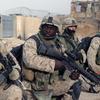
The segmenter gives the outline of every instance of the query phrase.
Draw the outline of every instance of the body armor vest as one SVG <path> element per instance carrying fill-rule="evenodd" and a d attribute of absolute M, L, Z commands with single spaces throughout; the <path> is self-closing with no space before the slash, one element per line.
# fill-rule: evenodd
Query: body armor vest
<path fill-rule="evenodd" d="M 55 81 L 58 80 L 58 71 L 55 71 L 53 74 L 41 71 L 33 70 L 34 76 L 34 80 L 32 80 L 35 84 L 35 88 L 34 86 L 35 90 L 43 90 L 47 89 L 48 85 L 49 84 L 50 84 Z M 61 50 L 61 46 L 59 42 L 60 41 L 52 40 L 46 40 L 42 38 L 37 35 L 30 37 L 35 40 L 37 45 L 37 52 L 38 54 L 44 56 L 48 56 L 44 54 L 46 53 L 48 49 L 53 50 L 59 52 L 63 51 Z"/>

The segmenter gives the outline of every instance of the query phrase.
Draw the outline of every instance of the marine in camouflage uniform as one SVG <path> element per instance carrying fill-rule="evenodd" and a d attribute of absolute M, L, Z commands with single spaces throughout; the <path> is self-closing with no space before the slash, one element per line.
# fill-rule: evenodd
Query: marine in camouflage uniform
<path fill-rule="evenodd" d="M 12 100 L 16 100 L 14 99 L 21 100 L 22 98 L 22 93 L 21 89 L 17 86 L 10 83 L 14 83 L 18 78 L 19 80 L 20 75 L 19 73 L 21 69 L 20 68 L 19 63 L 18 65 L 17 61 L 13 55 L 9 52 L 7 50 L 5 41 L 1 40 L 0 41 L 0 100 L 9 100 L 7 99 Z M 10 69 L 6 68 L 8 67 L 8 64 L 10 68 L 11 67 L 11 70 L 8 74 L 8 76 L 7 76 L 1 73 L 5 72 L 6 69 L 7 71 L 10 70 Z M 12 86 L 8 87 L 6 86 L 9 86 L 9 84 Z M 6 59 L 3 59 L 4 58 Z M 4 61 L 5 60 L 7 61 Z"/>
<path fill-rule="evenodd" d="M 100 49 L 99 51 L 100 47 L 99 49 L 100 42 L 99 44 L 100 40 L 99 42 L 100 37 L 100 33 L 95 33 L 97 34 L 91 37 L 89 37 L 83 38 L 82 42 L 83 40 L 83 45 L 82 43 L 83 48 L 85 51 L 87 55 L 87 59 L 84 65 L 84 67 L 87 71 L 87 68 L 89 72 L 89 68 L 93 70 L 93 71 L 99 75 L 100 75 L 99 70 L 100 72 L 99 68 L 100 62 L 100 51 L 99 53 Z M 95 89 L 91 91 L 91 88 L 89 84 L 87 84 L 88 80 L 87 80 L 86 85 L 84 80 L 83 80 L 84 83 L 82 87 L 83 87 L 83 90 L 87 92 L 88 91 L 89 92 L 93 92 L 94 91 L 94 93 L 99 91 L 100 90 L 100 86 L 96 86 L 93 88 Z"/>
<path fill-rule="evenodd" d="M 78 43 L 78 39 L 76 38 L 75 33 L 77 26 L 76 20 L 72 18 L 65 18 L 62 23 L 62 26 L 63 30 L 62 28 L 63 33 L 59 34 L 58 38 L 59 37 L 61 41 L 61 42 L 64 46 L 66 52 L 70 52 L 76 48 Z M 63 74 L 63 70 L 61 73 Z"/>
<path fill-rule="evenodd" d="M 87 58 L 89 66 L 91 66 L 94 71 L 98 74 L 100 75 L 100 33 L 96 33 L 99 35 L 95 37 L 94 37 L 91 42 L 89 48 L 87 52 Z"/>
<path fill-rule="evenodd" d="M 46 55 L 47 51 L 44 53 L 45 50 L 42 50 L 42 53 L 38 53 L 44 48 L 41 48 L 41 45 L 38 47 L 35 39 L 31 37 L 25 43 L 23 47 L 23 59 L 24 63 L 23 70 L 25 82 L 24 80 L 23 82 L 27 88 L 31 88 L 29 89 L 34 90 L 33 93 L 38 100 L 51 100 L 52 97 L 55 97 L 52 99 L 61 100 L 61 96 L 65 94 L 66 93 L 67 100 L 68 100 L 69 97 L 70 99 L 73 98 L 69 95 L 67 93 L 75 81 L 70 79 L 70 77 L 68 81 L 62 80 L 59 78 L 59 74 L 58 71 L 63 69 L 65 65 L 61 61 L 53 59 Z M 60 43 L 56 35 L 57 34 L 59 33 L 59 28 L 60 24 L 59 21 L 53 17 L 48 16 L 50 17 L 45 17 L 42 22 L 40 27 L 40 31 L 39 33 L 35 35 L 41 43 L 45 48 L 49 48 L 52 52 L 53 49 L 58 52 L 58 50 L 61 54 L 63 52 L 64 48 L 62 48 L 62 45 L 64 45 Z M 67 72 L 70 74 L 70 71 Z"/>
<path fill-rule="evenodd" d="M 67 52 L 71 52 L 72 51 L 78 47 L 78 43 L 77 39 L 78 40 L 75 34 L 75 32 L 77 28 L 77 23 L 75 19 L 73 18 L 69 18 L 65 19 L 63 24 L 66 24 L 64 25 L 65 29 L 63 33 L 60 37 L 63 43 L 64 45 L 65 43 L 65 47 Z M 97 61 L 96 62 L 97 62 L 97 66 L 99 66 L 99 59 L 100 61 L 99 52 L 100 51 L 99 48 L 100 43 L 98 41 L 97 43 L 95 42 L 100 40 L 99 39 L 100 37 L 94 37 L 97 39 L 94 43 L 95 43 L 93 47 L 93 43 L 91 42 L 90 49 L 88 51 L 87 58 L 91 64 L 92 68 L 94 65 L 95 63 L 96 65 L 95 61 L 96 58 L 94 57 L 97 57 Z M 87 83 L 83 78 L 83 76 L 81 77 L 80 75 L 81 82 L 82 80 L 81 88 L 82 94 L 81 92 L 80 100 L 82 99 L 84 93 L 85 96 L 87 92 L 91 92 L 90 89 L 90 85 L 88 84 Z M 82 58 L 80 57 L 78 61 L 77 60 L 77 64 L 79 64 L 79 66 L 83 67 L 86 60 L 86 54 L 84 50 L 82 49 L 78 52 L 82 54 Z M 100 87 L 96 86 L 95 89 L 97 92 L 100 88 Z M 79 61 L 80 60 L 83 59 L 83 61 L 81 63 L 81 65 Z M 100 34 L 98 34 L 99 36 L 100 36 Z M 94 68 L 93 70 L 95 71 Z M 84 91 L 85 93 L 82 92 Z M 92 54 L 93 52 L 93 56 Z M 93 60 L 94 58 L 94 62 Z M 99 46 L 96 46 L 97 45 Z M 94 97 L 95 99 L 95 96 Z"/>
<path fill-rule="evenodd" d="M 97 34 L 91 37 L 86 37 L 85 39 L 83 38 L 84 41 L 82 45 L 84 50 L 85 50 L 85 51 L 87 55 L 87 59 L 84 65 L 85 70 L 87 68 L 88 70 L 88 66 L 91 70 L 91 67 L 93 71 L 99 75 L 100 75 L 99 71 L 99 67 L 100 63 L 98 62 L 100 62 L 99 53 L 100 49 L 99 51 L 100 47 L 99 49 L 100 42 L 99 41 L 100 37 L 100 33 L 97 33 Z M 87 97 L 88 95 L 91 99 L 96 100 L 100 100 L 97 98 L 100 98 L 100 85 L 96 85 L 96 86 L 92 88 L 94 89 L 93 91 L 91 87 L 88 83 L 91 81 L 85 79 L 85 81 L 81 76 L 82 81 L 83 79 L 82 84 L 82 92 L 80 96 L 80 100 L 83 100 L 85 96 L 85 99 L 89 99 Z"/>
<path fill-rule="evenodd" d="M 66 18 L 65 18 L 62 23 L 63 31 L 64 32 L 57 37 L 59 37 L 62 44 L 64 44 L 65 51 L 66 53 L 70 53 L 74 51 L 76 48 L 77 50 L 77 47 L 79 43 L 78 39 L 75 32 L 76 32 L 77 26 L 77 22 L 74 18 L 70 17 Z M 76 54 L 78 54 L 77 57 L 76 63 L 80 66 L 82 66 L 82 64 L 80 64 L 79 59 L 81 61 L 82 58 L 84 63 L 85 60 L 86 58 L 85 52 L 82 50 L 81 50 Z M 61 76 L 62 74 L 61 78 L 62 77 L 68 81 L 68 75 L 65 74 L 68 72 L 65 71 L 64 73 L 64 70 L 60 70 L 59 74 L 60 73 Z M 77 75 L 79 75 L 79 73 L 74 73 Z M 84 58 L 83 60 L 83 56 L 84 54 Z M 76 80 L 79 78 L 78 76 Z M 74 98 L 75 100 L 75 96 L 74 94 Z M 80 87 L 80 86 L 81 85 L 77 86 Z M 78 91 L 81 92 L 81 91 L 82 90 Z M 65 98 L 66 100 L 68 99 L 66 98 Z"/>
<path fill-rule="evenodd" d="M 63 23 L 62 21 L 63 32 L 60 36 L 61 40 L 63 43 L 67 51 L 69 52 L 76 48 L 78 44 L 78 42 L 79 42 L 75 32 L 76 32 L 77 26 L 77 21 L 73 18 L 68 18 L 70 17 L 66 18 L 65 18 Z"/>

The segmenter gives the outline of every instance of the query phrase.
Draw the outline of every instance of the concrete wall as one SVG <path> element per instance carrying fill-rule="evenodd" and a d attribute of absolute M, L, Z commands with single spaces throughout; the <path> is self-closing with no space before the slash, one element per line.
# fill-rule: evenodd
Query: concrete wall
<path fill-rule="evenodd" d="M 41 23 L 41 19 L 37 17 L 33 17 L 23 16 L 16 16 L 16 31 L 17 37 L 21 38 L 25 38 L 25 39 L 34 34 L 38 32 L 39 31 L 39 27 Z"/>
<path fill-rule="evenodd" d="M 25 38 L 27 38 L 32 35 L 37 33 L 39 31 L 39 27 L 41 23 L 41 19 L 37 17 L 25 17 Z"/>
<path fill-rule="evenodd" d="M 16 29 L 16 36 L 20 38 L 20 37 L 24 37 L 24 33 L 25 33 L 24 28 L 25 26 L 24 25 L 25 21 L 24 23 L 25 17 L 23 16 L 14 16 L 16 17 L 15 22 L 16 26 L 15 24 L 16 28 L 15 31 Z"/>

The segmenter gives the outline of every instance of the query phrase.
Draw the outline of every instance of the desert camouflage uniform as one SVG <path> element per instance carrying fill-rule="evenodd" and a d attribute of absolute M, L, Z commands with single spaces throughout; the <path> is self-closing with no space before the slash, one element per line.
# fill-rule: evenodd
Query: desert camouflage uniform
<path fill-rule="evenodd" d="M 79 43 L 78 37 L 77 37 L 75 32 L 77 31 L 75 29 L 74 33 L 72 32 L 71 34 L 70 31 L 69 32 L 68 27 L 73 26 L 71 27 L 76 27 L 77 28 L 78 23 L 77 22 L 74 18 L 66 18 L 63 23 L 64 27 L 63 25 L 64 31 L 62 34 L 61 36 L 60 34 L 60 39 L 62 43 L 63 43 L 65 48 L 67 52 L 70 52 L 76 49 Z M 78 52 L 82 54 L 82 61 L 81 58 L 75 62 L 81 67 L 83 67 L 83 66 L 86 60 L 86 54 L 84 50 L 82 49 Z M 90 87 L 90 85 L 85 82 L 82 77 L 84 76 L 81 77 L 81 74 L 79 78 L 82 82 L 81 87 L 82 92 L 83 91 L 88 91 Z M 66 100 L 67 100 L 66 96 L 65 99 Z M 80 62 L 81 59 L 81 64 Z"/>
<path fill-rule="evenodd" d="M 100 74 L 100 37 L 96 36 L 97 37 L 93 37 L 93 39 L 91 41 L 89 48 L 87 52 L 87 57 L 88 65 L 98 74 Z M 99 85 L 95 86 L 95 90 L 98 91 L 99 91 L 98 93 L 90 93 L 85 91 L 89 91 L 90 86 L 89 85 L 88 83 L 87 85 L 83 79 L 84 84 L 83 82 L 82 86 L 83 85 L 82 87 L 85 92 L 82 92 L 80 96 L 80 99 L 78 100 L 85 100 L 83 99 L 87 100 L 91 99 L 92 100 L 99 100 L 100 98 L 100 90 L 100 86 Z M 99 32 L 98 36 L 100 34 Z"/>
<path fill-rule="evenodd" d="M 64 22 L 62 22 L 63 25 L 62 26 L 63 26 L 63 33 L 60 35 L 61 42 L 64 44 L 64 46 L 67 52 L 70 52 L 77 48 L 79 42 L 79 40 L 76 34 L 76 29 L 77 29 L 78 24 L 77 21 L 73 17 L 69 17 L 64 19 Z M 75 27 L 74 31 L 72 29 L 69 29 L 69 27 Z M 73 31 L 71 32 L 71 31 Z M 83 51 L 82 51 L 83 52 Z M 82 54 L 83 54 L 83 53 Z"/>
<path fill-rule="evenodd" d="M 22 92 L 20 88 L 14 85 L 12 85 L 6 89 L 4 88 L 10 83 L 6 83 L 6 81 L 4 81 L 0 86 L 0 100 L 17 100 L 15 99 L 20 100 L 22 99 Z M 7 51 L 6 44 L 2 39 L 0 42 L 0 53 L 9 60 L 7 57 L 8 53 L 9 55 L 13 60 L 15 64 L 14 65 L 13 67 L 12 65 L 12 70 L 9 74 L 9 78 L 12 82 L 13 81 L 17 80 L 20 76 L 19 74 L 20 68 L 19 64 L 18 64 L 16 59 L 15 58 L 11 53 Z M 8 66 L 4 66 L 4 64 L 0 63 L 0 72 L 3 73 L 1 72 L 6 69 L 4 68 Z M 1 79 L 0 81 L 1 83 Z"/>
<path fill-rule="evenodd" d="M 23 47 L 23 61 L 24 63 L 23 70 L 25 81 L 23 82 L 29 89 L 29 86 L 31 90 L 36 90 L 32 93 L 39 99 L 37 100 L 51 100 L 51 97 L 63 95 L 67 100 L 68 98 L 72 99 L 70 95 L 67 93 L 75 81 L 72 80 L 68 77 L 64 77 L 68 79 L 67 80 L 63 79 L 62 80 L 59 76 L 59 72 L 54 70 L 55 68 L 55 60 L 48 58 L 47 56 L 39 55 L 37 51 L 39 50 L 36 50 L 41 48 L 37 48 L 37 45 L 35 40 L 31 38 L 30 37 L 25 43 Z M 45 37 L 44 34 L 48 34 L 46 33 L 47 32 L 43 33 L 47 28 L 48 26 L 46 28 L 46 29 L 42 30 L 43 26 L 48 25 L 54 26 L 58 29 L 60 25 L 57 20 L 53 17 L 46 17 L 48 18 L 44 18 L 41 25 L 40 26 L 40 32 L 36 35 L 44 44 L 44 46 L 49 47 L 53 49 L 62 53 L 65 50 L 63 45 L 59 40 L 59 38 L 54 36 L 50 37 L 49 36 Z M 68 71 L 64 73 L 64 76 L 68 76 L 70 75 L 70 71 L 66 70 L 64 71 Z M 59 32 L 59 30 L 55 31 L 58 32 Z M 47 40 L 44 38 L 48 38 Z M 67 95 L 64 95 L 65 93 Z M 38 91 L 41 90 L 43 91 Z M 58 34 L 57 32 L 56 34 Z M 59 43 L 59 47 L 58 45 Z M 54 97 L 53 99 L 55 99 Z M 29 81 L 31 82 L 28 82 Z M 44 93 L 41 93 L 42 92 Z"/>
<path fill-rule="evenodd" d="M 57 71 L 54 71 L 55 65 L 55 60 L 49 58 L 45 56 L 38 55 L 37 52 L 37 48 L 36 43 L 34 39 L 30 39 L 26 41 L 23 48 L 23 60 L 26 66 L 25 66 L 23 70 L 24 70 L 25 73 L 25 69 L 27 74 L 26 77 L 29 78 L 27 79 L 31 81 L 34 80 L 35 76 L 37 78 L 36 80 L 44 83 L 38 84 L 37 82 L 37 84 L 33 81 L 32 86 L 33 86 L 35 90 L 42 90 L 40 89 L 47 91 L 45 92 L 50 91 L 49 94 L 50 95 L 57 96 L 62 95 L 66 93 L 67 95 L 66 91 L 67 93 L 70 87 L 71 87 L 74 82 L 75 81 L 73 81 L 70 79 L 66 81 L 62 80 L 59 80 L 58 73 Z M 53 44 L 54 46 L 54 42 L 49 40 L 49 42 L 47 41 L 46 40 L 47 44 Z M 47 100 L 52 100 L 48 98 Z M 30 75 L 27 73 L 31 73 Z M 43 99 L 38 99 L 41 100 Z M 44 100 L 46 100 L 45 98 Z"/>
<path fill-rule="evenodd" d="M 87 57 L 88 63 L 96 73 L 100 74 L 100 37 L 94 37 L 91 42 L 90 46 L 87 53 Z"/>
<path fill-rule="evenodd" d="M 4 90 L 4 89 L 7 84 L 2 84 L 2 86 L 0 86 L 0 100 L 22 100 L 22 93 L 21 89 L 17 86 L 15 85 L 11 85 L 8 89 Z"/>

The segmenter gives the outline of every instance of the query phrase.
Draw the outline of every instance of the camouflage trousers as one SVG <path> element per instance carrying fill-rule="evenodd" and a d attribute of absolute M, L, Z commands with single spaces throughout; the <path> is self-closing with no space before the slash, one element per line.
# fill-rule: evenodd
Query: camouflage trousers
<path fill-rule="evenodd" d="M 24 92 L 26 96 L 27 100 L 51 100 L 52 95 L 52 91 L 46 90 L 45 91 L 41 90 L 35 90 L 33 89 L 34 85 L 35 84 L 27 81 L 24 81 L 22 82 L 24 86 L 29 90 Z"/>
<path fill-rule="evenodd" d="M 49 74 L 47 74 L 40 72 L 42 73 L 38 72 L 35 72 L 35 81 L 30 81 L 32 82 L 25 80 L 23 82 L 24 86 L 32 91 L 33 93 L 29 95 L 27 95 L 28 99 L 29 100 L 34 100 L 36 99 L 32 99 L 33 95 L 38 99 L 36 100 L 52 100 L 52 96 L 53 98 L 53 100 L 56 100 L 56 98 L 63 95 L 63 97 L 68 99 L 70 97 L 71 99 L 71 96 L 67 93 L 72 85 L 76 82 L 75 81 L 70 79 L 67 74 L 67 71 L 66 74 L 64 76 L 64 81 L 63 79 L 59 79 L 58 74 L 58 72 L 56 72 L 52 75 L 50 79 L 50 83 L 49 84 L 48 78 L 50 77 Z M 66 100 L 65 98 L 64 100 Z M 69 100 L 71 100 L 70 98 Z M 36 91 L 33 91 L 34 90 Z M 43 91 L 44 90 L 46 91 Z"/>
<path fill-rule="evenodd" d="M 22 100 L 22 92 L 20 88 L 15 85 L 11 85 L 9 88 L 5 89 L 4 89 L 7 84 L 2 84 L 0 87 L 0 100 Z"/>
<path fill-rule="evenodd" d="M 40 91 L 36 90 L 38 91 L 33 91 L 33 93 L 32 93 L 27 92 L 26 96 L 27 94 L 27 100 L 58 100 L 55 98 L 59 98 L 60 95 L 63 95 L 63 100 L 72 100 L 71 96 L 68 94 L 67 93 L 69 89 L 75 81 L 70 81 L 72 82 L 68 81 L 55 81 L 57 82 L 53 82 L 55 83 L 51 85 L 48 85 L 48 90 L 44 91 Z M 26 81 L 23 81 L 24 86 L 29 89 L 31 90 L 32 89 L 32 85 L 35 85 L 31 83 Z"/>

